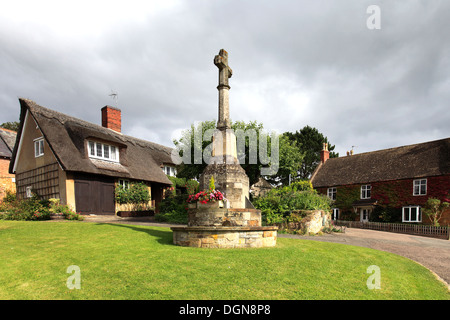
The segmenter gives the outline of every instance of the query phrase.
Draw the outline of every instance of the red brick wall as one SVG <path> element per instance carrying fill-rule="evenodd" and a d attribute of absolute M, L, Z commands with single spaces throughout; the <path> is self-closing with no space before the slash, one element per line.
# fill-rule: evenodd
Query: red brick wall
<path fill-rule="evenodd" d="M 101 109 L 102 113 L 102 126 L 108 128 L 109 128 L 118 132 L 121 132 L 121 110 L 108 106 L 106 106 Z"/>
<path fill-rule="evenodd" d="M 8 173 L 10 161 L 9 159 L 0 159 L 0 203 L 6 194 L 6 190 L 9 190 L 15 193 L 16 189 L 15 182 L 13 182 L 13 178 L 16 176 Z"/>
<path fill-rule="evenodd" d="M 378 204 L 396 208 L 400 208 L 404 206 L 413 205 L 424 206 L 429 198 L 437 198 L 442 201 L 450 202 L 450 175 L 444 175 L 446 176 L 427 177 L 427 191 L 426 195 L 418 196 L 413 196 L 413 181 L 416 179 L 410 179 L 390 181 L 366 183 L 372 185 L 371 198 L 377 200 Z M 337 186 L 337 202 L 342 204 L 342 200 L 339 195 L 349 197 L 345 203 L 346 208 L 339 208 L 342 210 L 347 210 L 351 209 L 351 203 L 360 199 L 359 191 L 361 184 L 357 185 Z M 440 221 L 440 225 L 450 225 L 450 210 L 446 210 L 443 215 Z M 317 188 L 318 191 L 326 195 L 328 188 Z M 423 223 L 429 223 L 427 216 L 423 214 Z"/>

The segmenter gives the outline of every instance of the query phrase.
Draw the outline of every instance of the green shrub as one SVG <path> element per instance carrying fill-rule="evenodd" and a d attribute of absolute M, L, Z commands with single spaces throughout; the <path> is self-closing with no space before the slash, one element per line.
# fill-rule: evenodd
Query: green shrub
<path fill-rule="evenodd" d="M 119 185 L 116 186 L 115 191 L 115 201 L 120 204 L 127 204 L 132 206 L 132 210 L 137 211 L 145 210 L 150 199 L 151 199 L 148 188 L 142 181 L 138 183 L 131 183 L 129 188 L 124 188 Z"/>
<path fill-rule="evenodd" d="M 17 200 L 16 193 L 10 190 L 6 190 L 6 193 L 2 201 L 2 203 L 11 203 L 16 201 Z"/>
<path fill-rule="evenodd" d="M 2 205 L 0 209 L 3 213 L 0 215 L 0 219 L 9 220 L 45 220 L 50 218 L 49 202 L 45 200 L 40 200 L 38 196 L 33 195 L 33 197 L 28 199 L 23 200 L 19 200 L 11 198 L 6 202 L 2 203 Z"/>
<path fill-rule="evenodd" d="M 67 205 L 60 205 L 60 199 L 41 200 L 37 195 L 33 195 L 33 197 L 28 199 L 20 200 L 10 198 L 9 201 L 3 202 L 0 207 L 0 219 L 7 220 L 46 220 L 50 219 L 51 215 L 61 215 L 70 220 L 83 220 L 83 216 L 75 212 Z"/>
<path fill-rule="evenodd" d="M 264 196 L 262 197 L 257 197 L 253 199 L 253 205 L 262 212 L 262 219 L 265 224 L 270 225 L 288 222 L 291 216 L 291 211 L 308 210 L 318 210 L 331 211 L 331 201 L 327 196 L 319 194 L 310 187 L 310 183 L 298 181 L 288 186 L 273 189 Z"/>
<path fill-rule="evenodd" d="M 161 201 L 159 209 L 159 213 L 155 215 L 155 220 L 161 222 L 178 223 L 183 224 L 187 224 L 187 216 L 186 203 L 188 195 L 184 194 L 179 195 L 172 195 L 166 198 Z"/>

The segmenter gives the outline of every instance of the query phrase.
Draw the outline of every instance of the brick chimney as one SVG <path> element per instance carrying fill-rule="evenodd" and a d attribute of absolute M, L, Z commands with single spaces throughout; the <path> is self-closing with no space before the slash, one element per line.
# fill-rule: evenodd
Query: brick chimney
<path fill-rule="evenodd" d="M 330 152 L 328 150 L 328 143 L 323 143 L 323 148 L 321 152 L 321 160 L 322 164 L 326 162 L 329 158 L 329 154 Z"/>
<path fill-rule="evenodd" d="M 118 132 L 121 132 L 121 110 L 110 106 L 106 106 L 101 109 L 102 115 L 102 125 L 103 127 L 111 129 Z"/>

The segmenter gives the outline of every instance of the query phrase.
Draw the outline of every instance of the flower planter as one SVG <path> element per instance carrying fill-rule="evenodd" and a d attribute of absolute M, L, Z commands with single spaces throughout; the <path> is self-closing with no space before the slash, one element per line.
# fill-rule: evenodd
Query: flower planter
<path fill-rule="evenodd" d="M 188 203 L 188 209 L 193 209 L 197 208 L 197 203 Z"/>
<path fill-rule="evenodd" d="M 197 208 L 201 209 L 202 208 L 206 209 L 219 208 L 223 208 L 224 206 L 224 202 L 221 200 L 217 200 L 219 201 L 213 201 L 205 203 L 197 202 Z"/>

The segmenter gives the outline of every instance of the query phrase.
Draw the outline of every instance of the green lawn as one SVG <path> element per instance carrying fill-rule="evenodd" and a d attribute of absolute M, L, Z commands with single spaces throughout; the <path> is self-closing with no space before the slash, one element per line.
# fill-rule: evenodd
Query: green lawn
<path fill-rule="evenodd" d="M 0 221 L 0 299 L 179 299 L 188 300 L 211 299 L 215 300 L 256 299 L 430 299 L 450 300 L 450 292 L 427 269 L 403 257 L 366 248 L 314 241 L 279 238 L 276 248 L 242 249 L 204 249 L 172 246 L 172 231 L 167 228 L 68 221 L 50 221 L 34 222 Z M 372 265 L 379 265 L 381 273 L 381 289 L 368 290 L 366 282 L 369 276 L 366 269 Z M 70 275 L 66 271 L 70 265 L 78 265 L 81 271 L 81 289 L 67 289 L 66 282 Z"/>

